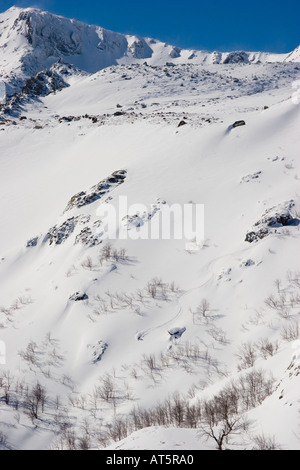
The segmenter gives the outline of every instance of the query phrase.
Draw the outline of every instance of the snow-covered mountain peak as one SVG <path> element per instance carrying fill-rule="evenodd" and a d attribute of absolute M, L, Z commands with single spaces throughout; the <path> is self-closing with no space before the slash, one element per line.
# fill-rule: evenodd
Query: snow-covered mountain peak
<path fill-rule="evenodd" d="M 89 73 L 94 73 L 109 66 L 123 64 L 142 63 L 146 60 L 151 65 L 164 65 L 169 62 L 177 64 L 189 63 L 198 64 L 225 64 L 267 62 L 299 61 L 299 50 L 292 53 L 287 58 L 287 54 L 272 54 L 257 52 L 228 52 L 228 53 L 186 50 L 149 38 L 126 35 L 110 31 L 99 26 L 89 25 L 74 19 L 69 19 L 35 8 L 23 8 L 13 7 L 0 15 L 0 76 L 6 82 L 8 94 L 12 94 L 23 86 L 26 80 L 42 70 L 49 67 L 60 58 Z"/>
<path fill-rule="evenodd" d="M 290 62 L 300 62 L 300 44 L 296 49 L 289 54 L 288 55 L 285 60 L 285 61 Z"/>

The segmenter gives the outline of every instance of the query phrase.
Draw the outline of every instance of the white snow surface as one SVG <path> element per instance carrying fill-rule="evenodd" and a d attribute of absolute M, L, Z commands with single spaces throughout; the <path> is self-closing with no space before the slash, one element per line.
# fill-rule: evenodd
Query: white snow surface
<path fill-rule="evenodd" d="M 228 383 L 255 369 L 274 374 L 273 391 L 261 404 L 246 411 L 249 428 L 228 440 L 228 449 L 253 449 L 255 435 L 272 436 L 283 450 L 300 449 L 299 408 L 299 283 L 300 206 L 299 191 L 300 106 L 293 101 L 293 83 L 300 79 L 300 69 L 293 57 L 286 61 L 262 54 L 253 54 L 249 63 L 213 63 L 211 54 L 181 52 L 179 58 L 169 58 L 171 50 L 162 43 L 131 38 L 35 10 L 13 8 L 0 15 L 1 39 L 1 77 L 21 79 L 58 60 L 73 45 L 72 63 L 90 73 L 74 76 L 69 87 L 48 96 L 23 102 L 17 115 L 0 115 L 0 341 L 6 346 L 5 365 L 0 365 L 0 448 L 41 450 L 66 447 L 66 429 L 74 430 L 76 447 L 87 433 L 91 449 L 153 449 L 214 450 L 215 442 L 202 436 L 198 429 L 151 426 L 114 439 L 110 427 L 117 420 L 129 418 L 133 407 L 150 410 L 177 392 L 191 404 L 214 397 Z M 118 210 L 121 195 L 128 197 L 128 204 L 144 204 L 146 213 L 129 213 L 130 234 L 145 230 L 171 204 L 205 204 L 205 240 L 197 251 L 186 250 L 186 240 L 110 240 L 114 250 L 126 249 L 126 256 L 100 258 L 106 242 L 101 240 L 102 221 L 98 211 L 110 202 Z M 241 370 L 238 355 L 243 344 L 258 345 L 265 338 L 277 346 L 272 355 L 257 354 L 255 365 Z M 38 382 L 48 391 L 44 410 L 33 421 L 24 407 L 26 392 Z M 93 399 L 109 373 L 114 385 L 114 399 Z M 285 226 L 279 223 L 267 226 L 266 214 L 285 214 L 288 206 L 292 221 Z M 247 234 L 267 227 L 268 234 L 251 243 L 245 241 Z M 32 45 L 26 39 L 26 21 L 19 16 L 28 14 L 33 28 Z M 210 303 L 206 316 L 196 313 L 205 298 Z M 87 205 L 75 202 L 97 193 L 97 197 Z M 187 352 L 190 346 L 198 348 L 199 358 L 192 358 Z M 85 50 L 91 45 L 96 49 L 89 64 Z M 148 288 L 154 278 L 159 285 L 153 297 Z M 9 382 L 10 403 L 5 401 L 5 388 Z M 246 125 L 233 129 L 234 122 L 244 120 Z M 270 307 L 270 296 L 277 301 L 277 308 Z M 169 335 L 176 330 L 183 332 L 177 338 Z M 152 371 L 149 366 L 150 355 L 155 363 Z"/>

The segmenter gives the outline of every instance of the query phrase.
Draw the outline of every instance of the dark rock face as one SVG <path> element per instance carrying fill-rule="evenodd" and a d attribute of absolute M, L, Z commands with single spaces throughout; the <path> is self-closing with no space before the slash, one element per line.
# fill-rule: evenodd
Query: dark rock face
<path fill-rule="evenodd" d="M 186 331 L 186 328 L 184 327 L 182 328 L 175 328 L 173 329 L 168 332 L 171 337 L 171 339 L 180 339 Z"/>
<path fill-rule="evenodd" d="M 54 244 L 56 245 L 60 245 L 67 240 L 74 231 L 76 226 L 78 222 L 78 217 L 76 218 L 74 217 L 69 219 L 60 226 L 59 227 L 55 226 L 49 230 L 48 234 L 47 235 L 49 242 L 50 245 Z"/>
<path fill-rule="evenodd" d="M 236 121 L 232 126 L 233 128 L 242 127 L 240 126 L 245 126 L 246 124 L 247 123 L 243 120 L 239 120 L 241 121 Z"/>
<path fill-rule="evenodd" d="M 87 227 L 83 229 L 82 230 L 75 240 L 75 244 L 79 244 L 80 243 L 87 246 L 91 247 L 99 245 L 103 243 L 102 237 L 103 233 L 101 233 L 94 235 L 91 228 Z"/>
<path fill-rule="evenodd" d="M 295 205 L 294 201 L 293 200 L 267 210 L 260 220 L 254 225 L 254 228 L 251 232 L 247 233 L 245 241 L 251 243 L 252 243 L 264 238 L 269 235 L 279 232 L 281 228 L 298 224 L 300 222 L 293 217 L 291 212 Z"/>
<path fill-rule="evenodd" d="M 171 54 L 169 54 L 171 58 L 176 59 L 174 58 L 179 58 L 181 55 L 181 49 L 177 47 L 173 47 L 173 48 L 170 53 Z"/>
<path fill-rule="evenodd" d="M 72 301 L 76 302 L 88 300 L 88 295 L 84 293 L 80 293 L 78 292 L 76 293 L 69 298 L 70 301 Z"/>
<path fill-rule="evenodd" d="M 22 90 L 22 94 L 34 96 L 46 96 L 56 91 L 59 91 L 69 86 L 58 73 L 50 69 L 39 73 L 34 77 L 30 78 L 26 83 Z"/>
<path fill-rule="evenodd" d="M 224 64 L 234 64 L 241 63 L 248 64 L 249 62 L 249 57 L 247 53 L 243 51 L 236 51 L 238 52 L 234 52 L 230 53 L 224 61 Z"/>
<path fill-rule="evenodd" d="M 251 243 L 252 243 L 259 240 L 264 238 L 270 234 L 269 230 L 265 228 L 263 229 L 258 230 L 260 231 L 254 232 L 254 231 L 247 234 L 246 237 L 245 241 Z"/>
<path fill-rule="evenodd" d="M 26 246 L 27 248 L 36 247 L 38 243 L 39 237 L 34 237 L 36 238 L 33 238 L 27 242 Z"/>
<path fill-rule="evenodd" d="M 141 38 L 133 42 L 129 49 L 129 52 L 131 52 L 134 58 L 138 59 L 147 58 L 151 58 L 153 54 L 152 50 L 145 41 Z"/>
<path fill-rule="evenodd" d="M 63 23 L 60 17 L 46 13 L 42 14 L 38 11 L 31 10 L 33 11 L 22 11 L 15 23 L 15 28 L 23 22 L 25 25 L 25 36 L 29 43 L 34 47 L 43 47 L 45 53 L 47 57 L 65 55 L 77 55 L 81 53 L 81 36 L 80 29 L 75 26 L 74 30 L 71 34 L 63 28 Z M 49 18 L 51 18 L 51 23 L 49 22 Z"/>
<path fill-rule="evenodd" d="M 61 90 L 70 86 L 66 81 L 71 75 L 85 75 L 85 73 L 74 67 L 60 60 L 52 65 L 51 69 L 45 69 L 29 78 L 22 87 L 21 91 L 10 96 L 6 101 L 4 112 L 8 114 L 12 112 L 16 115 L 21 113 L 23 104 L 36 98 L 48 96 L 49 94 L 61 91 Z M 27 119 L 26 116 L 21 116 L 22 121 L 23 120 Z"/>
<path fill-rule="evenodd" d="M 101 361 L 105 353 L 109 346 L 108 344 L 103 341 L 99 341 L 97 345 L 93 347 L 93 360 L 94 364 L 95 364 Z"/>

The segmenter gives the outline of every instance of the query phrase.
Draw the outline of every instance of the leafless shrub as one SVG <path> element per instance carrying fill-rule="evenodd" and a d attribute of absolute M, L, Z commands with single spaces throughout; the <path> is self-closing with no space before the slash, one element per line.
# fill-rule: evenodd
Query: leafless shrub
<path fill-rule="evenodd" d="M 90 448 L 90 438 L 88 435 L 84 435 L 78 438 L 77 450 L 84 451 L 88 451 Z"/>
<path fill-rule="evenodd" d="M 81 264 L 81 265 L 84 269 L 93 270 L 94 266 L 92 258 L 88 256 Z"/>
<path fill-rule="evenodd" d="M 130 434 L 131 430 L 129 420 L 125 419 L 117 418 L 119 419 L 115 419 L 110 428 L 109 433 L 110 438 L 114 441 L 120 441 L 125 438 Z"/>
<path fill-rule="evenodd" d="M 101 381 L 101 385 L 97 387 L 97 391 L 99 398 L 108 403 L 115 400 L 116 396 L 116 386 L 115 382 L 110 374 L 106 374 L 104 377 L 99 379 Z"/>
<path fill-rule="evenodd" d="M 151 372 L 152 372 L 157 368 L 156 363 L 156 359 L 154 355 L 152 354 L 148 355 L 144 355 L 143 357 L 143 361 L 146 366 L 149 370 Z"/>
<path fill-rule="evenodd" d="M 226 332 L 222 329 L 217 327 L 214 325 L 208 332 L 212 337 L 214 340 L 221 344 L 226 344 L 228 341 L 226 336 Z"/>
<path fill-rule="evenodd" d="M 144 295 L 142 290 L 137 290 L 136 293 L 137 301 L 143 304 L 144 302 Z"/>
<path fill-rule="evenodd" d="M 262 404 L 265 399 L 273 393 L 274 379 L 272 375 L 268 375 L 262 370 L 254 370 L 240 377 L 237 383 L 235 388 L 238 393 L 240 397 L 240 407 L 245 411 L 258 406 Z"/>
<path fill-rule="evenodd" d="M 276 288 L 279 295 L 281 290 L 281 285 L 282 283 L 280 279 L 276 279 L 274 282 L 274 285 Z"/>
<path fill-rule="evenodd" d="M 19 356 L 27 362 L 34 365 L 36 364 L 37 357 L 36 355 L 38 346 L 37 345 L 35 342 L 31 341 L 28 345 L 25 351 L 21 351 L 19 352 Z"/>
<path fill-rule="evenodd" d="M 264 338 L 259 341 L 256 346 L 261 356 L 265 359 L 266 359 L 273 356 L 278 352 L 279 346 L 278 341 L 272 342 L 266 338 Z"/>
<path fill-rule="evenodd" d="M 286 294 L 281 294 L 279 298 L 277 313 L 283 318 L 289 318 L 291 313 L 290 307 L 288 304 L 287 298 Z"/>
<path fill-rule="evenodd" d="M 254 346 L 252 343 L 248 342 L 241 345 L 238 352 L 237 356 L 240 362 L 238 369 L 240 371 L 244 369 L 250 368 L 254 366 L 256 361 L 257 357 L 256 351 Z"/>
<path fill-rule="evenodd" d="M 208 313 L 210 310 L 210 305 L 207 299 L 203 299 L 201 303 L 198 307 L 197 309 L 197 313 L 203 317 L 206 317 Z"/>
<path fill-rule="evenodd" d="M 300 289 L 300 272 L 297 272 L 293 273 L 289 272 L 288 274 L 288 278 L 289 282 L 292 286 L 297 288 Z"/>
<path fill-rule="evenodd" d="M 113 249 L 111 244 L 109 243 L 108 243 L 102 248 L 101 252 L 101 256 L 105 261 L 109 261 L 111 259 L 112 255 L 112 249 Z"/>
<path fill-rule="evenodd" d="M 299 329 L 299 325 L 298 321 L 297 321 L 288 322 L 288 323 L 282 327 L 281 331 L 281 335 L 282 339 L 289 342 L 297 340 L 299 337 L 300 330 Z"/>
<path fill-rule="evenodd" d="M 119 251 L 119 256 L 122 261 L 125 261 L 127 258 L 126 253 L 126 249 L 122 248 Z"/>
<path fill-rule="evenodd" d="M 263 434 L 255 436 L 254 436 L 252 440 L 253 440 L 254 446 L 253 450 L 266 451 L 271 451 L 280 450 L 280 446 L 276 441 L 275 436 L 268 436 L 268 437 Z"/>
<path fill-rule="evenodd" d="M 155 282 L 151 281 L 150 281 L 147 286 L 147 291 L 149 295 L 152 299 L 155 299 L 157 296 L 157 286 Z"/>
<path fill-rule="evenodd" d="M 278 309 L 278 301 L 275 297 L 274 295 L 270 295 L 265 301 L 265 303 L 268 307 L 277 311 Z"/>

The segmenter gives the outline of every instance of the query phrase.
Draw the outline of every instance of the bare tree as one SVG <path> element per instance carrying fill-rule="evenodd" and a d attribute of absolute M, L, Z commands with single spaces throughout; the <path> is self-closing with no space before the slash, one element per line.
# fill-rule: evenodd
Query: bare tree
<path fill-rule="evenodd" d="M 277 340 L 273 344 L 269 339 L 265 338 L 260 340 L 257 344 L 257 346 L 258 350 L 263 358 L 266 359 L 275 355 L 278 351 L 279 345 Z"/>
<path fill-rule="evenodd" d="M 46 399 L 46 389 L 40 385 L 39 381 L 32 389 L 32 390 L 27 393 L 26 402 L 26 406 L 28 410 L 30 416 L 32 420 L 37 419 L 39 419 L 40 413 L 40 412 L 43 413 Z"/>
<path fill-rule="evenodd" d="M 116 394 L 116 387 L 115 382 L 110 374 L 106 374 L 103 378 L 99 379 L 101 380 L 101 385 L 96 389 L 99 397 L 104 401 L 108 403 L 109 403 L 115 400 Z"/>
<path fill-rule="evenodd" d="M 219 396 L 209 401 L 204 403 L 204 422 L 200 426 L 200 435 L 208 438 L 212 438 L 217 444 L 217 449 L 221 451 L 224 450 L 224 446 L 230 435 L 240 432 L 243 420 L 243 416 L 232 412 L 228 398 L 224 402 L 224 397 Z"/>
<path fill-rule="evenodd" d="M 296 341 L 299 337 L 300 332 L 299 325 L 298 321 L 294 320 L 295 321 L 289 322 L 282 327 L 281 333 L 282 339 L 283 339 L 289 342 L 294 341 Z"/>
<path fill-rule="evenodd" d="M 112 255 L 112 245 L 109 243 L 108 243 L 102 248 L 101 253 L 102 256 L 105 261 L 109 261 L 111 259 Z"/>
<path fill-rule="evenodd" d="M 206 317 L 210 309 L 210 305 L 207 299 L 203 299 L 201 303 L 198 307 L 197 309 L 197 313 L 204 317 Z"/>
<path fill-rule="evenodd" d="M 281 289 L 281 285 L 282 283 L 280 279 L 276 279 L 274 282 L 274 284 L 277 290 L 278 294 L 280 294 Z"/>
<path fill-rule="evenodd" d="M 147 286 L 147 291 L 150 296 L 154 299 L 156 298 L 157 294 L 157 284 L 152 281 L 153 282 L 149 282 Z"/>

